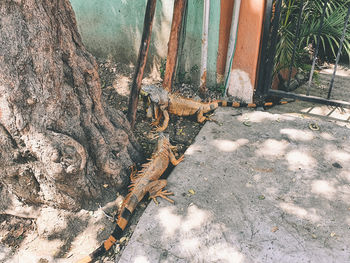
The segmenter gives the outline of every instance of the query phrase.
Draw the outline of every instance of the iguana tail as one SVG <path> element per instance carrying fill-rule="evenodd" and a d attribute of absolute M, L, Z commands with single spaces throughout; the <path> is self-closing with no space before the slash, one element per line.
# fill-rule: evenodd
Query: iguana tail
<path fill-rule="evenodd" d="M 123 232 L 127 225 L 131 217 L 131 216 L 139 201 L 144 196 L 139 197 L 135 194 L 133 190 L 133 186 L 132 186 L 129 193 L 125 198 L 121 206 L 120 212 L 117 219 L 116 226 L 114 230 L 111 234 L 103 243 L 103 244 L 94 251 L 89 255 L 81 259 L 76 263 L 89 263 L 94 261 L 98 258 L 103 255 L 123 236 Z M 135 175 L 137 171 L 133 171 L 130 177 L 132 182 L 141 175 Z"/>
<path fill-rule="evenodd" d="M 217 102 L 219 107 L 231 107 L 238 108 L 240 107 L 255 108 L 259 106 L 262 107 L 271 107 L 275 105 L 280 105 L 289 103 L 289 101 L 280 101 L 276 103 L 274 102 L 267 102 L 263 103 L 260 105 L 258 105 L 254 103 L 250 103 L 238 102 L 234 101 L 234 102 L 222 100 L 218 100 Z"/>
<path fill-rule="evenodd" d="M 168 136 L 160 132 L 156 151 L 151 157 L 150 161 L 141 166 L 144 168 L 136 174 L 137 171 L 133 169 L 130 177 L 131 183 L 129 187 L 129 193 L 125 198 L 119 213 L 115 229 L 104 243 L 89 255 L 77 262 L 78 263 L 89 263 L 94 261 L 98 258 L 103 255 L 122 237 L 124 229 L 125 229 L 130 219 L 133 212 L 138 204 L 143 198 L 147 192 L 150 194 L 150 198 L 156 201 L 156 197 L 161 197 L 171 202 L 174 202 L 166 196 L 172 194 L 172 193 L 163 190 L 166 184 L 166 180 L 158 180 L 168 166 L 169 161 L 174 165 L 176 165 L 182 161 L 183 157 L 176 160 L 175 157 L 170 148 L 171 147 Z"/>
<path fill-rule="evenodd" d="M 223 100 L 219 100 L 218 102 L 218 106 L 221 107 L 233 107 L 237 108 L 242 107 L 246 107 L 255 108 L 257 105 L 253 103 L 249 103 L 235 102 L 227 101 Z"/>
<path fill-rule="evenodd" d="M 89 263 L 94 261 L 98 258 L 103 255 L 122 237 L 123 231 L 125 228 L 130 218 L 131 214 L 131 212 L 126 208 L 124 208 L 122 213 L 120 217 L 118 218 L 116 227 L 107 240 L 104 241 L 104 243 L 89 255 L 83 258 L 76 263 Z"/>
<path fill-rule="evenodd" d="M 207 113 L 216 109 L 219 107 L 228 107 L 241 108 L 239 107 L 255 108 L 259 106 L 262 107 L 270 107 L 279 104 L 285 104 L 289 102 L 290 101 L 281 101 L 277 103 L 271 102 L 266 102 L 261 104 L 249 103 L 239 102 L 235 101 L 219 100 L 214 100 L 216 101 L 206 102 L 200 103 L 199 106 L 197 104 L 198 110 L 200 107 L 200 111 L 194 111 L 195 107 L 189 108 L 192 110 L 192 114 L 196 113 L 197 113 L 197 120 L 198 122 L 202 122 L 208 118 L 203 117 L 203 114 Z M 194 102 L 190 99 L 186 99 L 186 101 L 191 101 L 194 105 Z M 186 111 L 182 111 L 181 117 L 186 114 L 182 114 Z M 177 114 L 179 114 L 178 113 L 174 111 L 170 113 Z M 190 113 L 186 115 L 191 115 Z"/>

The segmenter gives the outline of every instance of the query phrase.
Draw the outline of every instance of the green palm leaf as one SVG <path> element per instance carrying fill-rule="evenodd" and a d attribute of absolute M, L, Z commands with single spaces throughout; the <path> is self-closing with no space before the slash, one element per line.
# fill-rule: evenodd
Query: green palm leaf
<path fill-rule="evenodd" d="M 340 39 L 341 39 L 348 7 L 350 0 L 333 0 L 329 1 L 326 7 L 326 11 L 322 28 L 320 29 L 320 22 L 323 8 L 323 0 L 304 1 L 302 21 L 301 19 L 300 35 L 296 43 L 295 30 L 297 24 L 300 0 L 284 0 L 282 3 L 280 26 L 278 33 L 278 41 L 276 49 L 276 54 L 275 59 L 276 63 L 275 72 L 284 67 L 290 65 L 294 45 L 296 48 L 296 57 L 294 62 L 294 66 L 298 66 L 305 54 L 304 49 L 310 45 L 315 48 L 317 43 L 317 38 L 319 30 L 320 30 L 320 49 L 325 52 L 329 49 L 331 50 L 331 54 L 335 57 L 339 47 Z M 343 47 L 343 54 L 346 54 L 350 61 L 350 24 L 347 29 Z"/>

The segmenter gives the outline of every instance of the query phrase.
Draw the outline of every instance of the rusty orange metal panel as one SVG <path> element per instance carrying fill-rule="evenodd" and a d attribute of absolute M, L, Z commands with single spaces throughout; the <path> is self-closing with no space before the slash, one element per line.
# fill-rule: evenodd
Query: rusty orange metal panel
<path fill-rule="evenodd" d="M 230 32 L 230 28 L 232 19 L 233 11 L 234 0 L 221 0 L 220 9 L 220 14 L 219 37 L 219 41 L 217 61 L 217 66 L 218 82 L 221 82 L 224 75 L 225 70 L 225 66 L 228 46 Z"/>
<path fill-rule="evenodd" d="M 168 49 L 166 65 L 166 69 L 163 83 L 163 87 L 168 91 L 171 92 L 175 69 L 177 61 L 179 42 L 180 37 L 180 33 L 182 25 L 183 15 L 185 8 L 187 0 L 178 0 L 174 2 L 173 16 L 170 35 L 168 45 Z"/>
<path fill-rule="evenodd" d="M 262 31 L 263 19 L 264 13 L 265 1 L 261 0 L 245 0 L 241 2 L 240 12 L 239 25 L 235 55 L 233 60 L 232 69 L 238 69 L 246 72 L 249 76 L 252 85 L 255 86 L 256 80 L 258 62 L 260 46 L 260 42 Z"/>

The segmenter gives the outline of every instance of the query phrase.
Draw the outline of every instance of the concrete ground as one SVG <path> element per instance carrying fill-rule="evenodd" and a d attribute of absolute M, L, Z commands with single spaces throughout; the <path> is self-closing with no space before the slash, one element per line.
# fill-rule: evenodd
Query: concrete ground
<path fill-rule="evenodd" d="M 215 117 L 222 125 L 212 122 L 206 123 L 193 144 L 186 152 L 185 160 L 176 167 L 170 175 L 168 189 L 174 192 L 175 206 L 160 199 L 160 206 L 150 204 L 141 218 L 131 239 L 120 258 L 119 253 L 120 245 L 114 248 L 117 258 L 116 262 L 126 263 L 181 262 L 318 262 L 350 262 L 350 110 L 341 110 L 299 101 L 285 105 L 273 107 L 267 111 L 258 111 L 246 109 L 217 109 Z M 75 213 L 44 207 L 36 219 L 36 229 L 19 242 L 20 246 L 15 252 L 0 243 L 0 263 L 74 262 L 92 251 L 108 236 L 115 226 L 110 217 L 117 209 L 118 200 L 95 211 L 82 211 Z M 335 87 L 345 100 L 350 101 L 350 70 L 344 70 L 344 77 L 337 79 Z M 323 73 L 318 81 L 326 86 L 329 76 Z M 130 221 L 135 222 L 143 209 L 138 209 Z M 311 126 L 320 129 L 311 130 L 309 124 L 318 124 Z M 102 262 L 112 262 L 107 256 Z M 132 223 L 129 232 L 136 226 Z"/>
<path fill-rule="evenodd" d="M 345 121 L 350 115 L 349 111 L 342 113 L 336 110 L 331 113 L 339 115 L 321 117 L 332 110 L 328 107 L 299 102 L 276 107 L 269 111 L 221 108 L 216 111 L 214 118 L 222 124 L 207 122 L 196 138 L 195 143 L 186 151 L 184 161 L 177 166 L 169 176 L 167 189 L 175 193 L 173 205 L 162 199 L 157 207 L 153 202 L 146 209 L 122 255 L 117 262 L 121 263 L 186 262 L 323 262 L 350 262 L 350 124 Z"/>

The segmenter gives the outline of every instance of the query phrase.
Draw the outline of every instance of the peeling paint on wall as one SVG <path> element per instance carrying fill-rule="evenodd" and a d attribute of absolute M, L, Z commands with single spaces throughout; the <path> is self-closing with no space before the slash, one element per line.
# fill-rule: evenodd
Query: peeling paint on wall
<path fill-rule="evenodd" d="M 253 101 L 253 94 L 254 88 L 251 82 L 251 80 L 248 73 L 244 71 L 237 69 L 235 69 L 231 71 L 228 86 L 227 92 L 229 96 L 233 96 L 247 103 L 252 103 Z"/>

